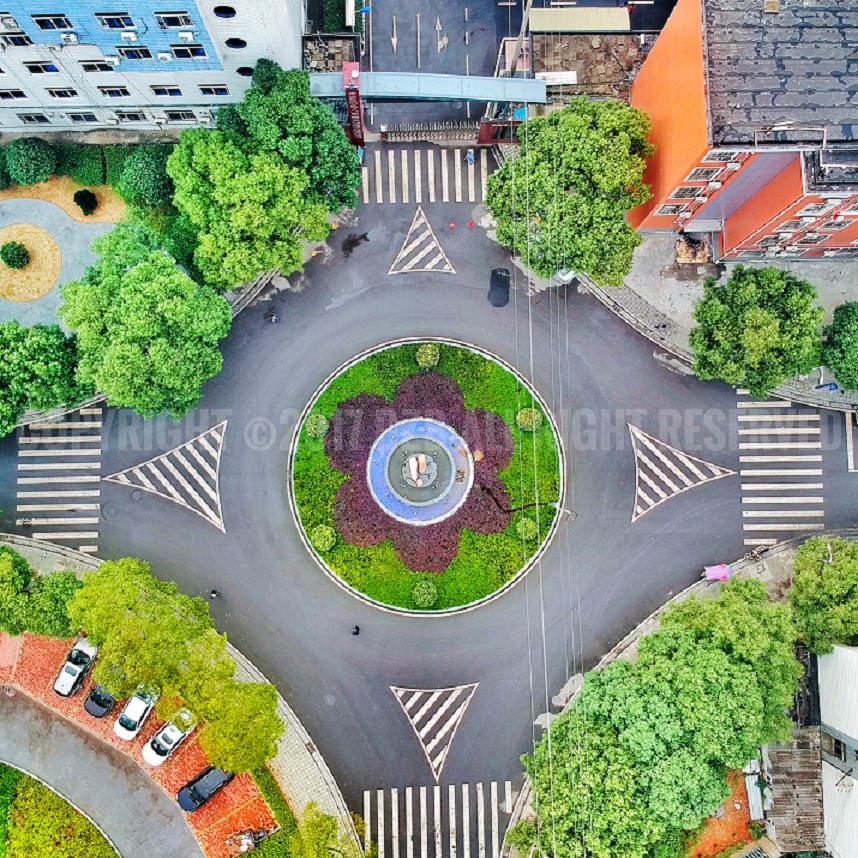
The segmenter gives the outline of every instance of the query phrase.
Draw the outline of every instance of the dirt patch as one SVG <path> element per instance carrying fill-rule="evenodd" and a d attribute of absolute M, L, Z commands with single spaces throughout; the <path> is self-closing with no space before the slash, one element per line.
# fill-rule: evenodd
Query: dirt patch
<path fill-rule="evenodd" d="M 11 225 L 0 230 L 0 245 L 13 241 L 23 244 L 30 253 L 30 263 L 21 269 L 10 269 L 0 262 L 0 296 L 13 302 L 27 302 L 35 300 L 43 296 L 55 286 L 59 278 L 62 262 L 62 255 L 59 247 L 49 232 L 34 224 L 23 223 Z"/>
<path fill-rule="evenodd" d="M 729 847 L 750 841 L 752 839 L 748 826 L 750 819 L 747 795 L 743 773 L 737 770 L 727 772 L 727 782 L 731 789 L 731 794 L 717 813 L 721 816 L 713 815 L 706 820 L 706 825 L 697 843 L 686 852 L 687 858 L 711 858 Z"/>
<path fill-rule="evenodd" d="M 123 219 L 126 213 L 126 203 L 107 185 L 90 187 L 98 201 L 98 206 L 93 214 L 85 218 L 78 206 L 74 203 L 73 197 L 75 192 L 85 187 L 68 176 L 52 176 L 48 181 L 34 185 L 22 186 L 15 185 L 0 191 L 0 201 L 23 198 L 39 199 L 53 203 L 61 208 L 75 221 L 82 222 L 115 223 Z"/>

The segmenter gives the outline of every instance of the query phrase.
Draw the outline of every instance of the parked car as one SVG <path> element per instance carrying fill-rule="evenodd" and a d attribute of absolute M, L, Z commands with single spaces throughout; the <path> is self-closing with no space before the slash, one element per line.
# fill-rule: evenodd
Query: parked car
<path fill-rule="evenodd" d="M 193 811 L 199 808 L 229 783 L 235 776 L 233 772 L 229 772 L 220 768 L 208 767 L 200 773 L 180 790 L 177 795 L 177 800 L 181 808 L 187 812 Z"/>
<path fill-rule="evenodd" d="M 93 665 L 98 651 L 97 647 L 89 642 L 86 637 L 82 637 L 74 644 L 67 657 L 65 662 L 54 683 L 53 689 L 59 696 L 68 697 L 77 692 Z"/>
<path fill-rule="evenodd" d="M 142 750 L 143 761 L 152 766 L 159 766 L 174 752 L 193 730 L 195 726 L 191 712 L 186 709 L 180 709 L 171 720 L 160 728 L 144 746 Z"/>
<path fill-rule="evenodd" d="M 151 712 L 159 696 L 143 686 L 139 686 L 128 700 L 114 725 L 114 733 L 119 737 L 126 740 L 132 740 L 138 735 L 145 721 Z"/>
<path fill-rule="evenodd" d="M 114 707 L 116 699 L 104 686 L 98 684 L 91 691 L 85 702 L 84 707 L 87 712 L 94 717 L 99 718 L 106 716 Z"/>

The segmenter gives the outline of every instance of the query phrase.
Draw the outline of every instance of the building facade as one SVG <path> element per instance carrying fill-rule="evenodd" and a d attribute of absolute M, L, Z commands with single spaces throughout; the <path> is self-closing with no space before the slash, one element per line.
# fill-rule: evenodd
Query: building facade
<path fill-rule="evenodd" d="M 249 84 L 256 60 L 266 56 L 286 68 L 301 66 L 301 38 L 306 26 L 305 0 L 143 0 L 125 4 L 92 0 L 0 0 L 0 133 L 119 127 L 146 129 L 212 122 L 212 110 L 222 104 L 239 101 Z"/>
<path fill-rule="evenodd" d="M 653 199 L 629 213 L 630 222 L 639 229 L 714 233 L 720 259 L 810 258 L 829 257 L 858 258 L 858 104 L 854 34 L 858 29 L 858 6 L 837 0 L 818 0 L 810 5 L 802 0 L 680 0 L 632 86 L 631 103 L 650 114 L 654 127 L 651 139 L 657 148 L 643 179 L 652 186 Z"/>

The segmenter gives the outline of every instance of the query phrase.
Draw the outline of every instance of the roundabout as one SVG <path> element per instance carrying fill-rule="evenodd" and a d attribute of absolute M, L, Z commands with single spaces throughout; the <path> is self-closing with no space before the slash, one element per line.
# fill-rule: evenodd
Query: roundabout
<path fill-rule="evenodd" d="M 562 447 L 546 405 L 526 381 L 498 358 L 463 341 L 415 339 L 386 344 L 358 356 L 333 373 L 310 400 L 293 442 L 288 481 L 292 509 L 306 545 L 325 572 L 352 595 L 388 610 L 436 614 L 472 608 L 496 597 L 522 578 L 549 544 L 557 525 L 557 507 L 563 495 Z M 420 358 L 427 346 L 433 349 L 431 364 Z M 531 422 L 520 419 L 532 413 L 539 417 Z"/>

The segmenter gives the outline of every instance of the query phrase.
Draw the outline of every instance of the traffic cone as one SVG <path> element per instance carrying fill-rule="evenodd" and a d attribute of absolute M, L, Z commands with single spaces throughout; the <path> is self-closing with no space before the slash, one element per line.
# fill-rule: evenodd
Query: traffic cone
<path fill-rule="evenodd" d="M 467 225 L 469 228 L 473 228 L 474 227 L 474 223 L 473 221 L 469 221 Z"/>
<path fill-rule="evenodd" d="M 456 227 L 456 223 L 454 222 L 450 222 L 449 227 L 450 225 L 450 229 L 455 229 Z"/>

